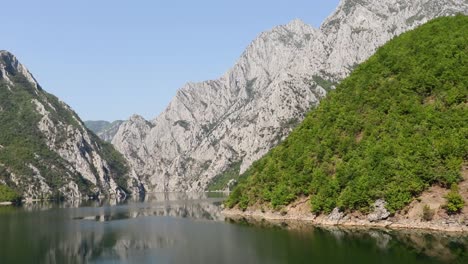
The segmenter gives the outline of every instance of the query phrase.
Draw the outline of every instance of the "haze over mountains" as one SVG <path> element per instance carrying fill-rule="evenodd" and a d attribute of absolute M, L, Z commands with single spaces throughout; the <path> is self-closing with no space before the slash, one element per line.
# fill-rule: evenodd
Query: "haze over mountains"
<path fill-rule="evenodd" d="M 377 48 L 395 36 L 424 23 L 436 17 L 468 12 L 468 3 L 462 0 L 452 1 L 417 0 L 413 1 L 391 0 L 343 0 L 333 14 L 317 29 L 297 20 L 263 33 L 250 44 L 233 68 L 219 79 L 198 83 L 189 83 L 182 87 L 163 113 L 149 122 L 138 116 L 134 116 L 121 125 L 111 143 L 128 159 L 134 176 L 139 178 L 148 191 L 198 191 L 206 189 L 209 184 L 222 178 L 225 173 L 238 175 L 246 170 L 253 162 L 261 157 L 288 135 L 292 128 L 302 120 L 305 114 L 319 102 L 335 84 L 344 78 L 360 63 L 374 53 Z"/>
<path fill-rule="evenodd" d="M 84 122 L 87 128 L 88 128 L 105 141 L 110 142 L 113 138 L 117 132 L 120 126 L 124 121 L 120 120 L 113 121 L 112 123 L 107 121 L 100 120 L 98 121 L 86 121 Z"/>

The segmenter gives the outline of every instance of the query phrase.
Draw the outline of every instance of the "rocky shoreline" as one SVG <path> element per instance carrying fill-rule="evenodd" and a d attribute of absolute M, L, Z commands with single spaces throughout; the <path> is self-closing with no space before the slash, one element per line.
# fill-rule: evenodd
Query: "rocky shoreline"
<path fill-rule="evenodd" d="M 287 224 L 292 222 L 315 226 L 332 226 L 356 228 L 378 228 L 398 230 L 407 229 L 435 231 L 453 233 L 459 233 L 468 234 L 468 217 L 463 213 L 456 215 L 447 215 L 441 210 L 437 210 L 433 220 L 429 221 L 424 221 L 420 214 L 416 214 L 412 213 L 411 209 L 403 213 L 399 213 L 391 216 L 377 207 L 371 214 L 365 215 L 358 213 L 353 213 L 347 214 L 340 212 L 336 209 L 328 215 L 316 215 L 310 212 L 309 198 L 303 198 L 279 211 L 267 210 L 260 208 L 250 208 L 244 211 L 238 208 L 229 209 L 225 209 L 221 212 L 227 219 L 235 221 L 246 221 L 251 223 L 266 222 L 273 224 L 283 223 Z M 413 208 L 417 208 L 413 204 Z"/>
<path fill-rule="evenodd" d="M 232 209 L 224 209 L 222 212 L 227 219 L 238 220 L 245 220 L 249 222 L 267 221 L 274 224 L 284 222 L 300 222 L 307 225 L 320 226 L 333 226 L 367 228 L 374 228 L 418 230 L 422 230 L 453 233 L 468 234 L 468 165 L 464 164 L 461 173 L 463 179 L 458 186 L 462 197 L 466 202 L 459 214 L 449 215 L 444 208 L 446 201 L 445 196 L 448 194 L 449 190 L 440 186 L 434 185 L 421 194 L 401 211 L 391 215 L 385 208 L 386 202 L 382 199 L 376 200 L 373 206 L 373 211 L 366 215 L 356 212 L 350 213 L 340 212 L 337 207 L 328 215 L 316 215 L 311 212 L 310 201 L 310 197 L 301 197 L 294 202 L 278 211 L 272 210 L 267 207 L 258 204 L 249 208 L 245 211 L 235 207 Z M 429 221 L 424 219 L 424 214 L 425 206 L 430 213 Z"/>
<path fill-rule="evenodd" d="M 279 213 L 268 212 L 270 213 L 263 213 L 259 211 L 243 211 L 236 209 L 234 210 L 223 210 L 222 213 L 225 217 L 234 221 L 243 220 L 254 223 L 260 221 L 267 221 L 273 224 L 278 223 L 278 221 L 286 223 L 292 221 L 296 222 L 298 221 L 315 226 L 329 226 L 352 227 L 377 228 L 394 229 L 420 229 L 434 231 L 465 233 L 468 234 L 468 224 L 463 224 L 453 220 L 443 221 L 434 221 L 425 222 L 421 221 L 405 220 L 404 221 L 391 219 L 373 222 L 363 219 L 353 219 L 331 220 L 326 216 L 308 216 L 304 218 L 297 217 L 293 215 L 282 215 Z"/>

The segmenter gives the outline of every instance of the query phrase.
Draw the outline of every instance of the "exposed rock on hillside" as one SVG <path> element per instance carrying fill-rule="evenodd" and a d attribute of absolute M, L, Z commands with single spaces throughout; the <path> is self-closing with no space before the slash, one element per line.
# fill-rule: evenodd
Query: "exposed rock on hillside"
<path fill-rule="evenodd" d="M 317 104 L 336 83 L 349 74 L 354 67 L 372 55 L 377 48 L 395 36 L 436 17 L 468 12 L 468 2 L 461 0 L 417 0 L 413 1 L 393 0 L 343 0 L 333 14 L 317 29 L 296 20 L 261 34 L 249 46 L 232 69 L 219 79 L 198 83 L 188 83 L 180 90 L 163 113 L 149 123 L 133 118 L 121 125 L 112 142 L 127 158 L 147 189 L 157 191 L 199 191 L 205 189 L 215 177 L 219 177 L 232 166 L 240 162 L 240 173 L 244 172 L 253 162 L 261 157 L 288 135 L 294 126 L 304 118 L 305 113 Z"/>
<path fill-rule="evenodd" d="M 128 169 L 124 159 L 111 145 L 103 142 L 84 127 L 83 123 L 72 109 L 54 96 L 44 91 L 29 72 L 11 53 L 0 50 L 0 184 L 5 184 L 22 194 L 26 198 L 79 198 L 100 195 L 112 195 L 125 196 L 127 192 L 139 191 L 139 184 L 137 179 L 133 178 L 128 179 L 127 174 Z"/>

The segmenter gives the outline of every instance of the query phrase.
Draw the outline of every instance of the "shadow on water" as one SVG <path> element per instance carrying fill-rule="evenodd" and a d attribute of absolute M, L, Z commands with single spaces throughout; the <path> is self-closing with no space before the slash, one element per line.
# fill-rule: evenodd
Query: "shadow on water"
<path fill-rule="evenodd" d="M 114 201 L 110 200 L 56 203 L 39 203 L 9 208 L 0 208 L 0 263 L 310 263 L 463 263 L 467 263 L 467 237 L 460 237 L 444 234 L 402 231 L 345 229 L 335 228 L 316 228 L 299 223 L 239 222 L 225 221 L 222 215 L 220 205 L 225 197 L 211 194 L 187 194 L 168 193 L 164 194 L 152 194 L 142 199 L 131 199 L 123 201 Z"/>

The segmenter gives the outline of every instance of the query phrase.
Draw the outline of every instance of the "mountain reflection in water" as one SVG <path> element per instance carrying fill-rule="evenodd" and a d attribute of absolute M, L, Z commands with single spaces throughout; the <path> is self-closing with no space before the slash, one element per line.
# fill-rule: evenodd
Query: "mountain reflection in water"
<path fill-rule="evenodd" d="M 467 263 L 468 242 L 466 237 L 427 233 L 372 230 L 356 230 L 333 228 L 329 229 L 315 228 L 303 224 L 284 223 L 272 224 L 223 221 L 220 205 L 224 198 L 220 196 L 214 197 L 207 194 L 187 194 L 169 193 L 167 194 L 154 194 L 141 200 L 65 202 L 58 204 L 45 203 L 28 204 L 18 208 L 6 207 L 0 208 L 0 263 L 309 263 L 349 263 L 353 262 L 366 263 Z"/>

